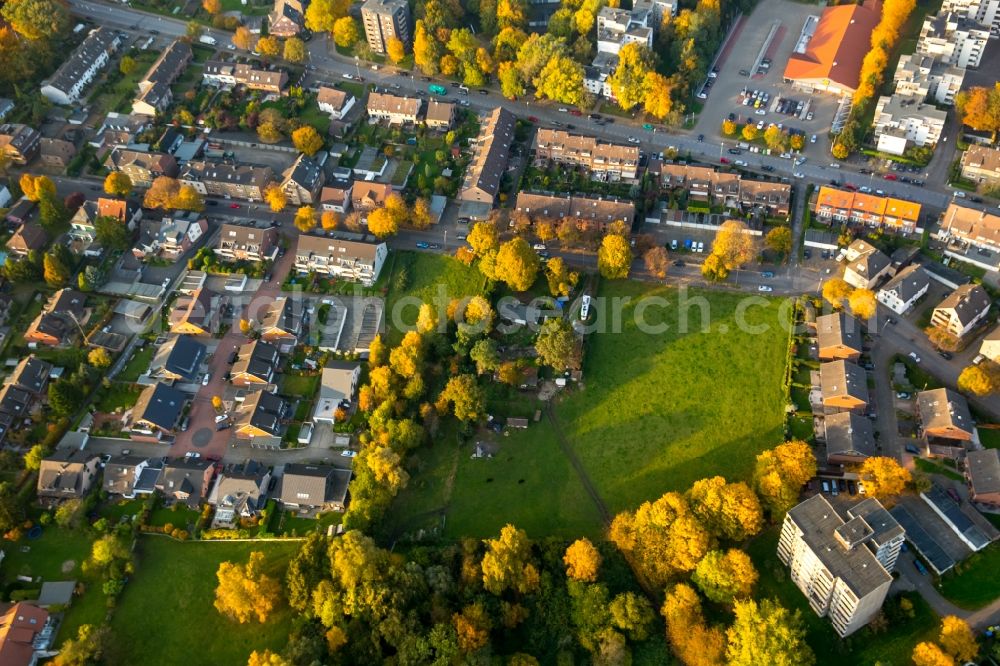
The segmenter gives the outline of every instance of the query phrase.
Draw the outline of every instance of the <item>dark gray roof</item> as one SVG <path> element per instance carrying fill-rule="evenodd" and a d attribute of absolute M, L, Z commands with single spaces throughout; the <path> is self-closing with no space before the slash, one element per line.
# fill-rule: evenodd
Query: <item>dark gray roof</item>
<path fill-rule="evenodd" d="M 133 409 L 133 419 L 146 421 L 164 430 L 172 430 L 175 426 L 187 398 L 186 394 L 177 389 L 162 383 L 157 383 L 145 388 L 140 395 Z"/>
<path fill-rule="evenodd" d="M 917 393 L 917 407 L 922 426 L 925 430 L 930 429 L 941 430 L 939 429 L 961 430 L 971 436 L 974 431 L 974 423 L 967 402 L 963 396 L 947 388 L 942 388 L 925 391 Z"/>
<path fill-rule="evenodd" d="M 974 494 L 995 493 L 1000 493 L 1000 451 L 992 448 L 968 452 L 966 460 L 966 465 L 972 489 Z"/>
<path fill-rule="evenodd" d="M 924 528 L 916 518 L 900 504 L 896 504 L 889 512 L 905 531 L 906 538 L 938 574 L 942 574 L 954 567 L 955 561 L 944 549 Z"/>
<path fill-rule="evenodd" d="M 261 328 L 276 328 L 297 335 L 301 329 L 301 320 L 299 315 L 295 311 L 292 300 L 285 297 L 278 297 L 269 304 L 268 309 L 261 318 Z"/>
<path fill-rule="evenodd" d="M 293 182 L 306 190 L 313 191 L 318 187 L 321 181 L 323 174 L 321 169 L 317 163 L 303 154 L 300 155 L 293 165 L 283 174 L 286 180 Z"/>
<path fill-rule="evenodd" d="M 9 378 L 8 383 L 21 389 L 37 394 L 42 391 L 48 380 L 53 367 L 51 363 L 39 358 L 32 354 L 21 360 Z"/>
<path fill-rule="evenodd" d="M 867 418 L 852 412 L 845 412 L 826 416 L 825 421 L 827 456 L 855 456 L 860 461 L 866 457 L 875 455 L 875 443 L 873 433 L 872 422 Z"/>
<path fill-rule="evenodd" d="M 192 336 L 186 335 L 178 335 L 165 343 L 159 348 L 151 366 L 151 370 L 158 371 L 162 368 L 171 373 L 179 376 L 186 381 L 195 381 L 199 374 L 198 370 L 207 353 L 207 347 Z"/>
<path fill-rule="evenodd" d="M 833 346 L 843 345 L 861 354 L 862 348 L 862 342 L 859 324 L 856 319 L 841 311 L 836 313 L 816 317 L 817 344 L 820 349 Z"/>
<path fill-rule="evenodd" d="M 35 397 L 29 392 L 10 384 L 7 384 L 0 387 L 0 413 L 4 413 L 9 414 L 13 417 L 21 417 L 27 414 Z"/>
<path fill-rule="evenodd" d="M 180 459 L 167 462 L 162 471 L 156 484 L 157 489 L 169 495 L 173 495 L 179 492 L 190 496 L 185 500 L 188 505 L 195 506 L 203 500 L 202 493 L 202 487 L 205 471 L 214 464 L 206 459 Z"/>
<path fill-rule="evenodd" d="M 287 401 L 279 396 L 265 391 L 257 391 L 246 397 L 240 409 L 241 413 L 240 426 L 249 425 L 266 431 L 272 435 L 279 435 L 281 431 L 281 421 L 287 414 L 289 410 L 289 405 Z"/>
<path fill-rule="evenodd" d="M 945 493 L 941 487 L 935 484 L 928 491 L 921 493 L 922 498 L 936 509 L 936 513 L 942 516 L 954 531 L 959 534 L 966 543 L 976 551 L 986 547 L 990 542 L 990 538 L 961 511 L 961 507 Z"/>
<path fill-rule="evenodd" d="M 106 492 L 114 494 L 129 494 L 134 488 L 137 482 L 135 471 L 137 466 L 147 459 L 140 456 L 128 456 L 121 455 L 112 458 L 105 464 L 103 480 L 103 488 Z"/>
<path fill-rule="evenodd" d="M 849 361 L 840 360 L 820 364 L 820 382 L 823 399 L 845 395 L 849 395 L 866 403 L 868 402 L 868 389 L 865 371 L 856 364 Z"/>
<path fill-rule="evenodd" d="M 104 27 L 98 27 L 90 32 L 84 40 L 43 85 L 48 85 L 64 93 L 68 93 L 73 86 L 83 75 L 105 53 L 112 53 L 115 49 L 115 43 L 119 36 L 113 31 Z"/>
<path fill-rule="evenodd" d="M 329 503 L 345 501 L 352 471 L 328 466 L 292 463 L 285 465 L 279 496 L 282 502 L 298 505 L 318 506 Z"/>
<path fill-rule="evenodd" d="M 851 250 L 863 253 L 847 265 L 849 269 L 868 280 L 870 280 L 877 276 L 883 271 L 890 266 L 891 262 L 889 257 L 876 248 L 859 239 L 853 242 L 849 248 Z"/>
<path fill-rule="evenodd" d="M 893 292 L 896 297 L 903 302 L 907 302 L 927 288 L 930 280 L 927 274 L 920 265 L 911 265 L 900 272 L 882 287 L 882 291 L 889 292 Z"/>
<path fill-rule="evenodd" d="M 269 343 L 259 340 L 240 346 L 238 358 L 231 371 L 233 375 L 246 373 L 268 382 L 277 368 L 279 353 L 277 347 Z"/>
<path fill-rule="evenodd" d="M 973 284 L 969 284 L 961 286 L 944 299 L 937 307 L 937 309 L 954 309 L 955 316 L 964 327 L 972 321 L 982 312 L 990 306 L 990 297 L 982 286 Z"/>

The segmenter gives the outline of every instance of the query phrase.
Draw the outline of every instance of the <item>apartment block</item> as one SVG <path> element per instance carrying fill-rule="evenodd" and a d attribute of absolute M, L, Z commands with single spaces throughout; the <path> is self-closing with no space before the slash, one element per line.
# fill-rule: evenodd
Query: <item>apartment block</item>
<path fill-rule="evenodd" d="M 111 57 L 120 47 L 122 40 L 119 33 L 104 27 L 98 27 L 90 32 L 80 45 L 42 85 L 39 93 L 54 104 L 69 105 L 80 100 L 82 93 L 108 63 Z"/>
<path fill-rule="evenodd" d="M 931 319 L 931 324 L 944 330 L 959 338 L 967 334 L 987 316 L 991 303 L 989 295 L 981 285 L 966 284 L 961 286 L 946 297 L 933 311 Z"/>
<path fill-rule="evenodd" d="M 370 287 L 377 280 L 388 253 L 387 244 L 370 237 L 359 240 L 303 234 L 298 237 L 295 259 L 295 270 L 301 274 L 316 273 L 361 283 Z"/>
<path fill-rule="evenodd" d="M 940 12 L 951 12 L 977 22 L 990 30 L 993 36 L 1000 36 L 1000 0 L 944 0 Z"/>
<path fill-rule="evenodd" d="M 181 182 L 192 186 L 203 195 L 253 201 L 262 201 L 265 188 L 274 180 L 272 168 L 265 166 L 242 165 L 225 162 L 197 161 L 188 161 L 181 170 L 178 177 Z"/>
<path fill-rule="evenodd" d="M 922 97 L 895 95 L 879 97 L 873 122 L 878 149 L 883 152 L 896 155 L 903 155 L 909 146 L 933 146 L 937 144 L 943 131 L 947 113 L 930 104 L 925 104 Z"/>
<path fill-rule="evenodd" d="M 31 161 L 39 152 L 41 136 L 39 132 L 26 125 L 14 123 L 0 124 L 0 152 L 4 153 L 14 164 L 24 165 Z"/>
<path fill-rule="evenodd" d="M 361 8 L 361 14 L 367 41 L 370 47 L 374 52 L 382 54 L 386 53 L 386 45 L 389 39 L 395 37 L 409 47 L 411 41 L 409 4 L 404 0 L 366 0 Z"/>
<path fill-rule="evenodd" d="M 288 82 L 288 75 L 283 69 L 262 69 L 253 67 L 249 64 L 220 61 L 209 61 L 204 64 L 203 77 L 203 82 L 212 85 L 230 87 L 240 85 L 252 90 L 281 94 Z"/>
<path fill-rule="evenodd" d="M 952 105 L 956 94 L 960 91 L 965 77 L 965 70 L 943 62 L 932 56 L 916 54 L 907 54 L 900 57 L 894 76 L 895 94 L 907 97 L 916 97 L 944 105 Z"/>
<path fill-rule="evenodd" d="M 531 217 L 536 220 L 543 219 L 558 221 L 564 219 L 575 219 L 587 223 L 597 223 L 603 225 L 618 221 L 631 226 L 635 215 L 635 202 L 622 200 L 612 197 L 592 197 L 551 193 L 540 193 L 523 191 L 518 194 L 515 204 L 515 210 Z"/>
<path fill-rule="evenodd" d="M 680 164 L 663 164 L 658 166 L 663 187 L 683 189 L 695 200 L 719 204 L 729 209 L 742 211 L 761 210 L 770 216 L 788 216 L 790 208 L 791 185 L 770 181 L 760 181 L 742 178 L 738 173 L 718 171 L 710 167 Z"/>
<path fill-rule="evenodd" d="M 961 169 L 962 177 L 977 183 L 984 184 L 990 188 L 1000 185 L 1000 150 L 990 147 L 973 144 L 961 155 Z"/>
<path fill-rule="evenodd" d="M 829 618 L 836 632 L 842 638 L 850 635 L 870 622 L 879 612 L 893 580 L 891 575 L 905 538 L 905 531 L 877 500 L 866 499 L 839 513 L 823 495 L 814 495 L 790 510 L 784 520 L 777 552 L 779 559 L 790 568 L 791 578 L 806 597 L 810 606 L 818 616 Z"/>
<path fill-rule="evenodd" d="M 223 261 L 251 261 L 258 262 L 275 259 L 278 248 L 278 234 L 276 229 L 225 223 L 220 229 L 214 251 Z"/>
<path fill-rule="evenodd" d="M 155 152 L 143 152 L 122 147 L 114 147 L 103 164 L 110 170 L 125 173 L 136 187 L 149 187 L 154 179 L 161 176 L 176 177 L 178 173 L 178 166 L 175 157 L 167 153 Z"/>
<path fill-rule="evenodd" d="M 903 200 L 822 186 L 816 198 L 814 213 L 819 220 L 827 222 L 833 221 L 855 223 L 909 233 L 918 231 L 918 224 L 921 207 L 919 203 Z"/>
<path fill-rule="evenodd" d="M 459 196 L 460 201 L 482 205 L 487 211 L 491 208 L 498 193 L 501 180 L 508 164 L 510 147 L 514 137 L 516 116 L 497 106 L 483 120 L 479 134 L 473 144 L 473 157 L 466 174 Z"/>
<path fill-rule="evenodd" d="M 961 68 L 978 67 L 990 36 L 990 29 L 977 22 L 955 13 L 943 11 L 936 15 L 925 18 L 916 49 L 917 54 L 936 57 L 945 63 Z"/>
<path fill-rule="evenodd" d="M 418 98 L 412 98 L 386 93 L 371 92 L 367 104 L 367 114 L 370 119 L 378 121 L 385 121 L 390 124 L 414 124 L 418 122 L 423 102 Z"/>
<path fill-rule="evenodd" d="M 589 136 L 571 133 L 563 130 L 541 128 L 536 133 L 534 149 L 536 165 L 551 162 L 573 166 L 582 166 L 590 171 L 592 178 L 606 181 L 635 180 L 639 163 L 640 153 L 638 146 L 608 142 Z"/>

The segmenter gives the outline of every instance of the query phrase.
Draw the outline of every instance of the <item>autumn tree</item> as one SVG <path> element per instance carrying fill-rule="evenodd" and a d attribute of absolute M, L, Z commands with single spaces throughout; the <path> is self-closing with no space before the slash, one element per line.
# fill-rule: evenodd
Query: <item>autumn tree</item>
<path fill-rule="evenodd" d="M 498 251 L 500 246 L 499 237 L 499 233 L 495 225 L 490 222 L 477 222 L 472 227 L 467 237 L 467 242 L 477 257 L 481 257 L 485 254 Z"/>
<path fill-rule="evenodd" d="M 111 634 L 109 626 L 105 625 L 99 627 L 89 624 L 80 625 L 75 638 L 69 638 L 60 645 L 58 653 L 51 663 L 55 666 L 88 666 L 92 664 L 104 663 L 105 652 L 111 643 Z"/>
<path fill-rule="evenodd" d="M 653 71 L 652 54 L 644 44 L 629 42 L 620 48 L 618 56 L 618 64 L 607 81 L 615 98 L 622 109 L 627 111 L 639 104 L 644 102 L 647 92 L 646 86 L 647 74 Z"/>
<path fill-rule="evenodd" d="M 585 89 L 583 84 L 584 72 L 582 65 L 568 56 L 558 55 L 547 62 L 533 82 L 536 89 L 536 96 L 571 105 L 581 105 L 584 99 Z"/>
<path fill-rule="evenodd" d="M 383 206 L 371 211 L 368 215 L 368 227 L 371 232 L 380 238 L 384 238 L 396 234 L 399 228 L 397 219 L 387 207 Z"/>
<path fill-rule="evenodd" d="M 272 611 L 276 608 L 280 598 L 280 588 L 279 583 L 263 572 L 264 554 L 260 551 L 252 551 L 246 564 L 222 562 L 217 571 L 218 585 L 216 589 L 214 605 L 219 612 L 236 620 L 242 624 L 255 619 L 261 623 L 266 622 Z"/>
<path fill-rule="evenodd" d="M 757 572 L 749 556 L 741 550 L 731 549 L 724 553 L 718 550 L 710 551 L 698 564 L 692 576 L 692 580 L 709 599 L 718 603 L 731 604 L 734 599 L 749 597 L 758 578 Z"/>
<path fill-rule="evenodd" d="M 499 538 L 485 540 L 486 550 L 481 565 L 483 576 L 483 584 L 486 590 L 496 595 L 500 595 L 506 590 L 511 589 L 520 594 L 527 594 L 537 589 L 540 582 L 538 568 L 532 563 L 531 546 L 525 531 L 508 524 L 501 529 Z"/>
<path fill-rule="evenodd" d="M 303 233 L 307 233 L 314 229 L 316 224 L 316 214 L 315 209 L 311 206 L 300 206 L 296 212 L 294 219 L 294 224 L 299 231 Z"/>
<path fill-rule="evenodd" d="M 131 193 L 133 186 L 131 179 L 128 175 L 122 172 L 112 172 L 105 178 L 104 185 L 104 192 L 112 196 L 126 197 Z"/>
<path fill-rule="evenodd" d="M 51 198 L 55 196 L 56 190 L 54 183 L 46 175 L 34 176 L 28 173 L 23 173 L 18 182 L 23 195 L 29 200 L 35 202 L 39 202 L 47 198 Z"/>
<path fill-rule="evenodd" d="M 646 252 L 643 256 L 644 264 L 646 269 L 650 274 L 659 279 L 664 279 L 667 274 L 669 266 L 669 257 L 665 247 L 657 245 Z"/>
<path fill-rule="evenodd" d="M 414 63 L 424 74 L 429 75 L 437 74 L 439 70 L 440 48 L 438 43 L 428 31 L 423 20 L 416 20 L 413 47 Z"/>
<path fill-rule="evenodd" d="M 336 211 L 326 210 L 322 212 L 320 219 L 320 224 L 323 230 L 327 232 L 333 231 L 338 228 L 340 221 L 340 216 Z"/>
<path fill-rule="evenodd" d="M 478 384 L 474 375 L 463 374 L 451 377 L 438 398 L 436 405 L 438 412 L 444 414 L 451 406 L 455 417 L 461 421 L 467 422 L 478 421 L 485 415 L 485 394 L 482 388 Z"/>
<path fill-rule="evenodd" d="M 765 599 L 759 602 L 749 599 L 736 602 L 734 606 L 735 618 L 733 625 L 727 631 L 728 644 L 727 649 L 728 664 L 732 666 L 758 666 L 762 664 L 783 664 L 801 666 L 812 666 L 815 662 L 815 655 L 807 643 L 800 610 L 791 613 L 775 600 Z"/>
<path fill-rule="evenodd" d="M 630 557 L 642 573 L 655 585 L 663 585 L 676 575 L 694 570 L 698 563 L 710 549 L 713 544 L 713 538 L 693 513 L 684 497 L 677 492 L 668 492 L 654 502 L 644 502 L 634 513 L 624 512 L 618 514 L 612 522 L 609 534 L 610 540 L 623 552 Z"/>
<path fill-rule="evenodd" d="M 471 653 L 485 647 L 489 644 L 490 632 L 492 628 L 492 622 L 483 604 L 478 602 L 464 606 L 461 613 L 453 614 L 452 619 L 457 637 L 459 648 L 466 653 Z"/>
<path fill-rule="evenodd" d="M 56 0 L 13 0 L 5 3 L 0 10 L 0 15 L 13 27 L 16 32 L 31 41 L 52 39 L 69 33 L 70 19 L 67 4 Z"/>
<path fill-rule="evenodd" d="M 510 99 L 515 99 L 525 94 L 526 89 L 520 71 L 513 62 L 507 61 L 501 61 L 498 66 L 498 72 L 497 77 L 499 81 L 502 95 Z"/>
<path fill-rule="evenodd" d="M 763 525 L 763 511 L 757 496 L 745 482 L 727 483 L 723 477 L 715 476 L 694 482 L 686 495 L 692 510 L 706 528 L 719 537 L 732 541 L 742 541 L 758 533 Z"/>
<path fill-rule="evenodd" d="M 601 554 L 587 538 L 580 538 L 575 541 L 566 549 L 563 560 L 566 567 L 567 577 L 582 582 L 595 582 L 602 562 Z"/>
<path fill-rule="evenodd" d="M 151 186 L 147 190 L 144 196 L 143 206 L 147 208 L 155 208 L 168 209 L 172 207 L 172 202 L 176 197 L 180 188 L 180 183 L 176 179 L 165 176 L 159 176 L 152 181 Z"/>
<path fill-rule="evenodd" d="M 231 41 L 235 47 L 242 50 L 250 50 L 253 38 L 252 34 L 247 26 L 238 26 Z"/>
<path fill-rule="evenodd" d="M 748 141 L 753 141 L 757 138 L 758 132 L 756 126 L 751 123 L 748 123 L 742 127 L 741 134 L 742 138 Z"/>
<path fill-rule="evenodd" d="M 825 281 L 822 286 L 822 292 L 823 298 L 835 309 L 841 309 L 845 300 L 849 298 L 854 288 L 842 278 L 838 277 L 833 277 Z"/>
<path fill-rule="evenodd" d="M 716 256 L 723 267 L 728 271 L 735 269 L 751 261 L 758 254 L 753 238 L 749 233 L 745 224 L 737 220 L 730 220 L 723 223 L 716 234 L 712 247 L 712 255 Z"/>
<path fill-rule="evenodd" d="M 202 6 L 205 11 L 209 14 L 213 16 L 219 13 L 222 9 L 221 0 L 202 0 Z"/>
<path fill-rule="evenodd" d="M 876 298 L 874 292 L 868 289 L 861 288 L 853 290 L 848 299 L 848 303 L 852 313 L 856 317 L 862 320 L 867 320 L 875 316 L 876 310 Z"/>
<path fill-rule="evenodd" d="M 668 589 L 661 611 L 666 623 L 667 635 L 673 654 L 686 666 L 722 666 L 725 662 L 726 641 L 722 631 L 706 624 L 703 613 L 700 599 L 694 589 L 685 583 L 680 583 Z"/>
<path fill-rule="evenodd" d="M 255 51 L 266 58 L 267 57 L 277 57 L 280 51 L 280 44 L 277 38 L 272 36 L 262 36 L 256 41 Z"/>
<path fill-rule="evenodd" d="M 722 133 L 726 136 L 732 136 L 736 133 L 737 127 L 736 122 L 729 119 L 723 121 L 721 128 Z"/>
<path fill-rule="evenodd" d="M 349 16 L 344 16 L 334 21 L 332 33 L 334 41 L 337 46 L 344 49 L 348 49 L 354 46 L 358 41 L 360 37 L 360 33 L 356 21 Z"/>
<path fill-rule="evenodd" d="M 788 256 L 791 252 L 792 246 L 792 235 L 790 227 L 786 226 L 777 226 L 770 230 L 765 237 L 764 242 L 765 246 L 771 251 L 784 257 Z"/>
<path fill-rule="evenodd" d="M 558 372 L 562 372 L 568 368 L 576 370 L 579 366 L 576 338 L 571 325 L 561 317 L 555 317 L 544 321 L 535 342 L 535 348 L 538 353 L 540 361 Z"/>
<path fill-rule="evenodd" d="M 52 287 L 60 287 L 65 285 L 68 281 L 71 273 L 69 268 L 62 257 L 58 254 L 54 252 L 47 252 L 43 258 L 43 276 L 47 284 Z"/>
<path fill-rule="evenodd" d="M 386 43 L 386 52 L 391 61 L 395 64 L 399 63 L 406 57 L 405 44 L 399 39 L 395 37 L 390 37 Z"/>
<path fill-rule="evenodd" d="M 979 649 L 975 636 L 967 622 L 956 616 L 950 615 L 942 619 L 939 642 L 944 652 L 952 657 L 959 663 L 964 663 L 972 661 L 978 655 Z"/>
<path fill-rule="evenodd" d="M 643 106 L 644 111 L 655 118 L 662 120 L 668 117 L 674 108 L 672 99 L 673 87 L 670 79 L 654 71 L 650 71 L 646 74 L 644 83 L 645 95 Z"/>
<path fill-rule="evenodd" d="M 500 358 L 495 340 L 489 338 L 485 338 L 477 341 L 472 347 L 469 354 L 469 358 L 476 364 L 476 371 L 479 376 L 495 370 L 500 366 Z"/>
<path fill-rule="evenodd" d="M 278 183 L 270 183 L 265 189 L 263 195 L 265 200 L 268 204 L 272 212 L 280 212 L 284 210 L 287 205 L 288 199 L 286 194 Z"/>
<path fill-rule="evenodd" d="M 291 37 L 285 40 L 282 53 L 284 60 L 294 63 L 304 63 L 308 58 L 308 53 L 305 44 L 302 39 L 295 37 Z"/>
<path fill-rule="evenodd" d="M 832 156 L 839 160 L 844 160 L 848 158 L 851 151 L 843 142 L 837 141 L 832 145 L 831 152 Z"/>
<path fill-rule="evenodd" d="M 964 124 L 969 126 L 976 130 L 991 132 L 994 144 L 1000 129 L 1000 83 L 995 83 L 992 88 L 976 86 L 959 92 L 955 98 L 955 104 Z"/>
<path fill-rule="evenodd" d="M 607 279 L 621 279 L 627 277 L 630 269 L 633 258 L 629 241 L 623 236 L 616 234 L 606 234 L 602 240 L 598 253 L 598 268 L 602 276 Z"/>
<path fill-rule="evenodd" d="M 762 502 L 771 514 L 772 520 L 780 518 L 789 509 L 797 503 L 801 486 L 816 474 L 817 466 L 815 457 L 810 446 L 799 440 L 793 440 L 779 445 L 773 449 L 764 451 L 757 456 L 754 473 L 754 486 Z"/>
<path fill-rule="evenodd" d="M 564 260 L 560 257 L 552 257 L 545 265 L 544 269 L 550 292 L 554 296 L 569 296 L 579 279 L 579 273 L 569 270 Z"/>
<path fill-rule="evenodd" d="M 884 502 L 896 497 L 903 492 L 907 484 L 913 480 L 909 471 L 901 466 L 894 458 L 876 456 L 867 458 L 862 465 L 858 475 L 863 481 L 867 495 Z"/>
<path fill-rule="evenodd" d="M 965 367 L 957 379 L 957 386 L 959 390 L 981 397 L 995 394 L 1000 391 L 1000 365 L 992 361 L 987 360 L 975 365 Z"/>
<path fill-rule="evenodd" d="M 88 363 L 95 368 L 102 370 L 111 366 L 112 359 L 107 350 L 102 347 L 94 347 L 88 354 Z"/>
<path fill-rule="evenodd" d="M 304 15 L 306 28 L 313 32 L 333 32 L 338 20 L 348 16 L 351 0 L 314 0 L 307 5 Z"/>
<path fill-rule="evenodd" d="M 275 653 L 266 648 L 262 653 L 255 650 L 251 653 L 248 659 L 247 666 L 289 666 L 289 662 L 283 658 L 280 654 Z"/>
<path fill-rule="evenodd" d="M 417 229 L 426 229 L 430 227 L 432 223 L 432 215 L 429 200 L 424 197 L 418 197 L 414 202 L 409 212 L 409 222 L 411 226 Z"/>
<path fill-rule="evenodd" d="M 310 125 L 305 125 L 293 131 L 291 136 L 293 144 L 296 149 L 308 156 L 312 156 L 323 147 L 323 140 L 315 128 Z"/>
<path fill-rule="evenodd" d="M 497 252 L 495 264 L 495 273 L 496 279 L 503 281 L 515 291 L 527 291 L 536 280 L 540 266 L 539 256 L 523 238 L 517 237 L 503 243 Z"/>
<path fill-rule="evenodd" d="M 925 641 L 917 644 L 914 649 L 912 655 L 912 661 L 915 666 L 955 666 L 955 661 L 949 656 L 935 643 Z"/>

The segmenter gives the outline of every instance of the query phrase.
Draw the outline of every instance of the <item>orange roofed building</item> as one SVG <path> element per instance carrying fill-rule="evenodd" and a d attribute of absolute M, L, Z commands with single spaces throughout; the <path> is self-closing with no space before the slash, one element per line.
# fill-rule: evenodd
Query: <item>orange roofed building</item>
<path fill-rule="evenodd" d="M 854 223 L 908 233 L 917 232 L 921 205 L 915 202 L 844 190 L 824 186 L 818 191 L 814 210 L 816 217 L 821 221 L 828 223 L 832 221 Z"/>
<path fill-rule="evenodd" d="M 811 17 L 807 20 L 794 51 L 789 57 L 784 73 L 784 80 L 807 92 L 829 92 L 839 95 L 852 95 L 859 86 L 862 61 L 870 49 L 871 34 L 880 20 L 880 3 L 868 2 L 863 5 L 846 4 L 824 8 L 820 18 Z"/>

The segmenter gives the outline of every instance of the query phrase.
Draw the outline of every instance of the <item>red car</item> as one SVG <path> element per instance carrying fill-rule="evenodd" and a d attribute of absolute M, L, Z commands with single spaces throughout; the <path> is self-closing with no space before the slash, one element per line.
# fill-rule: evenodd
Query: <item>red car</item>
<path fill-rule="evenodd" d="M 730 160 L 724 157 L 720 158 L 720 163 L 723 164 L 729 164 L 730 162 Z"/>
<path fill-rule="evenodd" d="M 569 114 L 576 116 L 582 116 L 582 112 L 576 109 L 571 109 Z"/>
<path fill-rule="evenodd" d="M 234 203 L 230 205 L 231 210 L 232 209 L 239 209 L 241 205 L 237 204 Z"/>
<path fill-rule="evenodd" d="M 890 181 L 894 181 L 898 180 L 896 175 L 891 173 L 888 173 L 884 175 L 884 179 Z"/>
<path fill-rule="evenodd" d="M 539 120 L 537 117 L 533 116 L 529 116 L 528 119 L 528 121 L 535 123 L 539 122 Z"/>
<path fill-rule="evenodd" d="M 855 191 L 858 189 L 856 185 L 850 183 L 846 183 L 842 186 L 846 189 L 851 191 Z"/>

